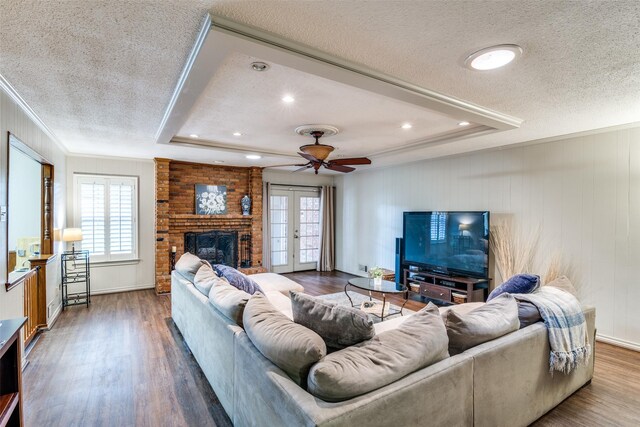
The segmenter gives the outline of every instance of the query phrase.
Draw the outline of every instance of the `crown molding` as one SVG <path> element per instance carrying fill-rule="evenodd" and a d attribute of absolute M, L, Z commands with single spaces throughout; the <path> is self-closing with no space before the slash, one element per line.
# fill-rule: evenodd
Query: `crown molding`
<path fill-rule="evenodd" d="M 53 132 L 41 119 L 2 74 L 0 74 L 0 88 L 7 93 L 7 94 L 20 108 L 48 137 L 52 140 L 65 155 L 69 154 L 68 149 L 64 146 Z"/>

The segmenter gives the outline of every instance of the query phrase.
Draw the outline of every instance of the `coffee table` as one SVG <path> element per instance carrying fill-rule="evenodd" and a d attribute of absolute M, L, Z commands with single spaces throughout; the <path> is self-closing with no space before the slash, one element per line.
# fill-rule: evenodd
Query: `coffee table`
<path fill-rule="evenodd" d="M 370 302 L 372 299 L 372 293 L 378 293 L 382 295 L 382 306 L 381 315 L 379 316 L 375 313 L 370 313 L 384 321 L 384 310 L 386 302 L 386 294 L 404 294 L 404 301 L 399 311 L 389 312 L 388 316 L 398 314 L 403 315 L 402 311 L 408 300 L 408 288 L 403 284 L 396 285 L 396 283 L 391 281 L 382 280 L 381 284 L 377 285 L 374 283 L 374 279 L 358 277 L 350 279 L 344 287 L 344 291 L 350 302 L 352 307 L 354 307 L 353 302 L 347 291 L 349 286 L 368 291 Z"/>

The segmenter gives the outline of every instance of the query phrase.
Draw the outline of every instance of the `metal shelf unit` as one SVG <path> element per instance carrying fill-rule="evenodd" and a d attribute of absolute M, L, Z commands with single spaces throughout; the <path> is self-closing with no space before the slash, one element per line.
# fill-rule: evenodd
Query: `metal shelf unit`
<path fill-rule="evenodd" d="M 80 251 L 63 252 L 61 259 L 62 295 L 63 308 L 75 305 L 85 305 L 88 307 L 90 303 L 90 274 L 89 251 L 82 250 Z M 75 291 L 81 288 L 84 283 L 84 291 Z M 71 285 L 72 292 L 69 291 L 69 285 Z"/>

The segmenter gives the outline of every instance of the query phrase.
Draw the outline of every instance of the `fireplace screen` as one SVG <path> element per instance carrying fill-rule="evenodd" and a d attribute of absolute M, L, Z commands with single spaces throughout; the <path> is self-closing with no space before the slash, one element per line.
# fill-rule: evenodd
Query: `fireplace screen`
<path fill-rule="evenodd" d="M 238 266 L 238 235 L 237 231 L 210 231 L 206 232 L 193 232 L 185 233 L 184 238 L 184 242 L 185 252 L 189 252 L 196 255 L 200 258 L 206 260 L 212 264 L 221 264 L 237 268 Z"/>

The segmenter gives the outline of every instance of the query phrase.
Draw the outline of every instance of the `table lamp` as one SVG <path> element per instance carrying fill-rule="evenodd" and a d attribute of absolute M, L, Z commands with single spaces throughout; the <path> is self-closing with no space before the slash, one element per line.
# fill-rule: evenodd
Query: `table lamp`
<path fill-rule="evenodd" d="M 72 242 L 72 253 L 75 253 L 75 241 L 82 241 L 82 230 L 79 228 L 65 228 L 62 233 L 62 240 L 65 242 Z"/>

